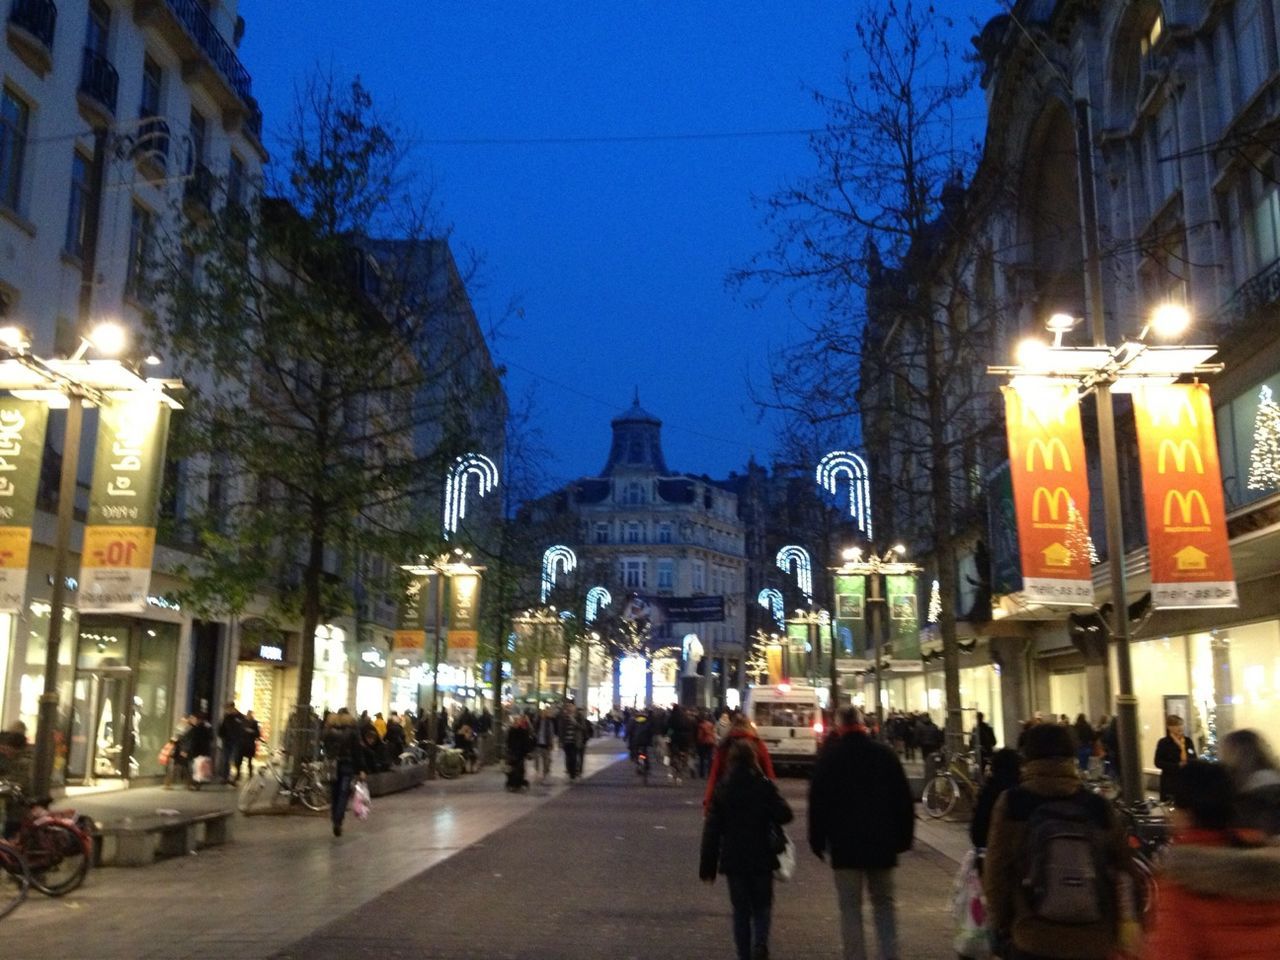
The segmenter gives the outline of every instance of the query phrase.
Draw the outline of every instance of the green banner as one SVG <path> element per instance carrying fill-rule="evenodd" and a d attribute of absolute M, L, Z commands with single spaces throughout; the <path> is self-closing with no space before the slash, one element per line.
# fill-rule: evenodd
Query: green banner
<path fill-rule="evenodd" d="M 159 501 L 170 412 L 168 407 L 153 396 L 130 396 L 101 406 L 81 565 L 79 610 L 83 612 L 120 612 L 145 610 L 155 545 Z"/>
<path fill-rule="evenodd" d="M 886 596 L 889 621 L 889 642 L 893 644 L 893 658 L 906 660 L 919 659 L 920 653 L 918 580 L 915 575 L 890 575 L 885 577 Z"/>
<path fill-rule="evenodd" d="M 397 624 L 394 636 L 394 651 L 398 658 L 421 659 L 425 650 L 426 633 L 424 627 L 425 601 L 430 592 L 430 578 L 425 575 L 416 575 L 409 578 L 401 595 L 397 616 Z"/>
<path fill-rule="evenodd" d="M 5 397 L 0 400 L 0 611 L 20 612 L 24 610 L 35 503 L 43 453 L 49 408 L 42 402 Z"/>
<path fill-rule="evenodd" d="M 835 578 L 835 619 L 837 656 L 862 658 L 867 655 L 868 637 L 866 611 L 866 578 L 863 574 L 845 575 L 837 574 Z"/>

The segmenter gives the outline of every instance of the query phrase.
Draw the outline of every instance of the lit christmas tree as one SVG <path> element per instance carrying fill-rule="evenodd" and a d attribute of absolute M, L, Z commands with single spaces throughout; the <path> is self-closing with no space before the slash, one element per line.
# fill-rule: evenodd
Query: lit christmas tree
<path fill-rule="evenodd" d="M 927 623 L 938 623 L 940 619 L 942 611 L 942 606 L 940 594 L 940 585 L 939 581 L 935 579 L 932 583 L 929 602 Z"/>
<path fill-rule="evenodd" d="M 1255 420 L 1253 444 L 1250 455 L 1250 464 L 1247 485 L 1249 490 L 1269 490 L 1280 486 L 1280 405 L 1275 400 L 1271 389 L 1264 384 L 1260 389 L 1258 409 Z"/>
<path fill-rule="evenodd" d="M 1068 506 L 1068 516 L 1067 545 L 1073 556 L 1084 555 L 1088 557 L 1090 566 L 1096 565 L 1099 560 L 1094 544 L 1089 534 L 1087 521 L 1077 508 L 1072 499 Z"/>

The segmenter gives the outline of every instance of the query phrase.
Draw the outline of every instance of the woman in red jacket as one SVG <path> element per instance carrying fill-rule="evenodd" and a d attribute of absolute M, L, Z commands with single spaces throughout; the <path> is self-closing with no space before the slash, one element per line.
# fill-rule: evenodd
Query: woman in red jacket
<path fill-rule="evenodd" d="M 1143 952 L 1147 960 L 1271 960 L 1280 952 L 1280 847 L 1259 844 L 1260 836 L 1232 829 L 1234 799 L 1230 775 L 1220 765 L 1192 760 L 1181 770 L 1174 787 L 1176 836 L 1161 869 L 1156 917 Z"/>

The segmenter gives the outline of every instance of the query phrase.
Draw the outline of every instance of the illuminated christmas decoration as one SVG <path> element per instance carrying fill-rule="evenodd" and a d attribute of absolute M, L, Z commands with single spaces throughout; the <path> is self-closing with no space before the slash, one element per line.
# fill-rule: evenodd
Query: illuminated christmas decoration
<path fill-rule="evenodd" d="M 941 617 L 942 609 L 942 605 L 940 593 L 940 581 L 935 578 L 932 582 L 927 617 L 927 623 L 937 623 Z"/>
<path fill-rule="evenodd" d="M 1253 442 L 1250 454 L 1250 463 L 1247 486 L 1251 490 L 1270 490 L 1280 486 L 1280 406 L 1274 398 L 1272 390 L 1265 383 L 1260 389 L 1258 410 L 1255 418 Z"/>
<path fill-rule="evenodd" d="M 808 601 L 812 599 L 813 593 L 812 566 L 808 552 L 802 547 L 795 545 L 782 546 L 776 557 L 776 565 L 785 572 L 791 572 L 793 567 L 799 588 Z"/>
<path fill-rule="evenodd" d="M 823 456 L 816 468 L 815 474 L 816 482 L 824 489 L 833 495 L 838 494 L 840 478 L 847 477 L 849 484 L 849 511 L 857 526 L 868 539 L 873 537 L 871 512 L 869 469 L 864 459 L 856 454 L 846 451 L 832 451 Z"/>
<path fill-rule="evenodd" d="M 541 590 L 541 602 L 546 603 L 556 584 L 557 578 L 557 569 L 567 575 L 576 569 L 577 559 L 575 554 L 569 547 L 562 545 L 553 545 L 544 552 L 542 563 Z"/>
<path fill-rule="evenodd" d="M 600 609 L 610 605 L 612 601 L 611 593 L 603 586 L 594 586 L 586 593 L 585 620 L 588 624 L 592 623 L 597 619 Z"/>
<path fill-rule="evenodd" d="M 781 592 L 775 588 L 765 588 L 759 592 L 757 601 L 760 606 L 770 611 L 773 618 L 779 629 L 783 627 L 785 617 L 784 600 Z"/>
<path fill-rule="evenodd" d="M 1074 556 L 1078 552 L 1088 556 L 1090 565 L 1095 565 L 1100 562 L 1093 542 L 1088 530 L 1087 520 L 1076 507 L 1074 500 L 1069 500 L 1068 505 L 1068 513 L 1067 546 Z"/>
<path fill-rule="evenodd" d="M 499 483 L 498 469 L 491 459 L 481 454 L 472 452 L 461 455 L 455 459 L 446 476 L 444 499 L 443 536 L 447 541 L 457 531 L 460 521 L 466 517 L 467 491 L 470 476 L 476 478 L 478 496 L 483 497 Z"/>

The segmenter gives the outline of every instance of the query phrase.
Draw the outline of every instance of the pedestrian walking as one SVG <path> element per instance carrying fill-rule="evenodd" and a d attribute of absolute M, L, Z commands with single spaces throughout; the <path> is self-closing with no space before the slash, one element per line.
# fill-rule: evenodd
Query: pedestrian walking
<path fill-rule="evenodd" d="M 1235 829 L 1234 793 L 1230 770 L 1196 759 L 1182 768 L 1173 787 L 1175 835 L 1162 860 L 1158 876 L 1159 890 L 1154 921 L 1142 954 L 1148 960 L 1272 960 L 1280 947 L 1280 847 L 1252 841 L 1249 835 Z"/>
<path fill-rule="evenodd" d="M 1265 739 L 1254 729 L 1232 731 L 1221 740 L 1219 747 L 1220 761 L 1230 774 L 1236 791 L 1239 826 L 1257 830 L 1270 837 L 1280 836 L 1280 766 Z"/>
<path fill-rule="evenodd" d="M 1077 745 L 1071 727 L 1051 722 L 1031 726 L 1024 733 L 1022 783 L 1002 793 L 993 810 L 983 873 L 991 930 L 1005 960 L 1105 960 L 1123 945 L 1132 953 L 1137 928 L 1116 888 L 1126 873 L 1129 855 L 1122 828 L 1110 802 L 1083 787 L 1076 755 Z"/>
<path fill-rule="evenodd" d="M 232 783 L 230 771 L 239 769 L 243 732 L 243 717 L 234 702 L 227 702 L 223 716 L 217 729 L 217 734 L 220 746 L 219 759 L 219 777 L 224 784 Z"/>
<path fill-rule="evenodd" d="M 190 773 L 190 755 L 185 752 L 188 731 L 195 722 L 194 715 L 185 716 L 175 725 L 169 740 L 169 754 L 162 788 L 168 790 L 178 786 L 189 785 Z"/>
<path fill-rule="evenodd" d="M 212 757 L 214 741 L 214 731 L 203 714 L 195 713 L 190 716 L 188 725 L 179 748 L 187 759 L 190 769 L 190 781 L 187 785 L 188 789 L 199 790 L 205 782 L 210 782 L 213 776 Z"/>
<path fill-rule="evenodd" d="M 991 819 L 997 801 L 1004 792 L 1020 783 L 1021 755 L 1013 748 L 1005 748 L 994 752 L 990 759 L 990 771 L 979 792 L 969 830 L 971 842 L 976 851 L 984 851 L 987 845 Z"/>
<path fill-rule="evenodd" d="M 1166 736 L 1158 741 L 1153 764 L 1160 770 L 1159 794 L 1162 802 L 1172 798 L 1173 786 L 1179 771 L 1197 756 L 1194 744 L 1185 736 L 1182 718 L 1171 713 L 1166 719 Z"/>
<path fill-rule="evenodd" d="M 771 780 L 776 781 L 776 775 L 769 752 L 765 744 L 760 740 L 745 714 L 737 712 L 733 716 L 731 727 L 714 751 L 706 789 L 704 793 L 704 812 L 709 810 L 714 791 L 725 769 L 725 761 L 729 750 L 736 742 L 747 741 L 755 750 L 758 763 L 763 773 Z"/>
<path fill-rule="evenodd" d="M 235 781 L 240 780 L 242 762 L 247 759 L 248 763 L 248 774 L 251 778 L 254 773 L 254 760 L 256 755 L 257 745 L 262 739 L 260 722 L 255 718 L 253 711 L 249 710 L 244 713 L 241 725 L 241 744 L 235 768 Z"/>
<path fill-rule="evenodd" d="M 535 747 L 535 769 L 538 774 L 540 783 L 545 783 L 549 778 L 552 762 L 552 753 L 558 738 L 556 718 L 550 707 L 543 707 L 538 716 L 533 728 Z"/>
<path fill-rule="evenodd" d="M 773 782 L 761 771 L 756 750 L 749 741 L 739 738 L 731 745 L 727 754 L 725 779 L 716 787 L 703 830 L 700 863 L 700 878 L 712 884 L 718 872 L 726 877 L 732 909 L 732 929 L 738 960 L 767 960 L 773 896 L 773 872 L 777 867 L 781 826 L 791 821 L 793 813 Z"/>
<path fill-rule="evenodd" d="M 342 835 L 346 809 L 356 780 L 363 782 L 367 779 L 368 764 L 365 759 L 366 754 L 357 724 L 347 708 L 342 707 L 326 721 L 323 737 L 324 753 L 334 767 L 331 785 L 331 818 L 333 835 L 338 838 Z"/>
<path fill-rule="evenodd" d="M 506 759 L 508 767 L 506 787 L 510 792 L 526 788 L 530 785 L 525 772 L 525 765 L 528 755 L 534 748 L 534 739 L 528 718 L 522 714 L 515 716 L 507 732 L 506 747 Z"/>
<path fill-rule="evenodd" d="M 586 721 L 579 713 L 576 704 L 570 701 L 565 704 L 559 719 L 559 739 L 564 755 L 566 776 L 572 781 L 576 780 L 581 771 L 581 755 L 585 748 L 587 738 Z"/>
<path fill-rule="evenodd" d="M 713 756 L 717 741 L 714 725 L 707 713 L 703 711 L 698 722 L 696 735 L 697 765 L 697 777 L 706 779 L 709 775 Z"/>
<path fill-rule="evenodd" d="M 993 728 L 985 721 L 983 712 L 977 712 L 976 717 L 976 722 L 970 738 L 970 748 L 978 758 L 979 768 L 985 767 L 990 761 L 997 747 L 997 739 Z"/>
<path fill-rule="evenodd" d="M 901 761 L 890 747 L 871 738 L 858 708 L 846 707 L 839 709 L 837 730 L 821 746 L 809 788 L 809 847 L 818 859 L 830 859 L 836 889 L 844 960 L 865 960 L 868 956 L 862 918 L 863 888 L 870 894 L 879 960 L 894 960 L 898 957 L 893 875 L 900 854 L 912 848 L 914 828 L 914 799 Z"/>

